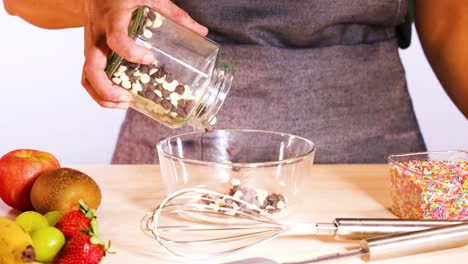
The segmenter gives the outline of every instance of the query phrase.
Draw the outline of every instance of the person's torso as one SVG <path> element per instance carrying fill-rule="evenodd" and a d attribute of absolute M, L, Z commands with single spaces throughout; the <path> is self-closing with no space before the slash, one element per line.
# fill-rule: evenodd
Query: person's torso
<path fill-rule="evenodd" d="M 384 156 L 391 153 L 419 151 L 424 150 L 424 144 L 418 128 L 406 86 L 404 70 L 398 55 L 398 47 L 395 35 L 395 26 L 403 22 L 407 7 L 407 0 L 176 0 L 176 4 L 189 13 L 191 17 L 209 29 L 209 37 L 221 44 L 221 56 L 236 65 L 236 72 L 231 89 L 218 115 L 215 129 L 232 128 L 243 128 L 269 130 L 291 133 L 308 138 L 317 144 L 316 163 L 350 163 L 385 162 Z M 130 111 L 124 124 L 113 163 L 146 163 L 154 161 L 154 140 L 191 130 L 188 126 L 182 129 L 169 129 L 134 111 Z M 131 131 L 146 131 L 136 137 Z"/>
<path fill-rule="evenodd" d="M 173 1 L 187 12 L 199 23 L 208 27 L 209 31 L 209 37 L 223 44 L 245 44 L 282 47 L 303 48 L 345 44 L 370 43 L 391 37 L 396 25 L 403 22 L 407 7 L 407 0 L 235 0 L 202 0 L 198 1 L 186 0 Z"/>

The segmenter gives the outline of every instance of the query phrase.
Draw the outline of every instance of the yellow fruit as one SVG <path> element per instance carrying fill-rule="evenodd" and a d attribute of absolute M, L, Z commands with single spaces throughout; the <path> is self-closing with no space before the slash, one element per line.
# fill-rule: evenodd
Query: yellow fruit
<path fill-rule="evenodd" d="M 40 175 L 33 185 L 31 192 L 31 202 L 36 211 L 42 214 L 45 214 L 51 211 L 59 211 L 65 213 L 80 208 L 78 203 L 81 198 L 90 208 L 96 209 L 99 207 L 101 200 L 101 190 L 95 181 L 88 175 L 80 171 L 69 168 L 58 168 L 60 169 L 50 170 Z"/>
<path fill-rule="evenodd" d="M 17 264 L 24 263 L 33 262 L 35 255 L 31 237 L 15 222 L 9 219 L 0 216 L 0 263 L 5 264 Z"/>

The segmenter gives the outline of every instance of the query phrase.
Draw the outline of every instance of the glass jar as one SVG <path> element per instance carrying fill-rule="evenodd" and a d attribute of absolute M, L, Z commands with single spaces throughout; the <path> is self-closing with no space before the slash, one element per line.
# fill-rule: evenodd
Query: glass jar
<path fill-rule="evenodd" d="M 151 49 L 155 55 L 156 61 L 149 65 L 142 65 L 129 62 L 114 52 L 110 55 L 106 68 L 106 73 L 113 83 L 129 90 L 133 96 L 130 103 L 131 107 L 169 127 L 176 128 L 188 124 L 197 129 L 201 130 L 205 129 L 216 122 L 216 115 L 224 101 L 231 85 L 234 73 L 234 65 L 220 58 L 220 45 L 182 26 L 144 5 L 133 13 L 129 29 L 129 36 L 135 40 L 137 44 Z"/>

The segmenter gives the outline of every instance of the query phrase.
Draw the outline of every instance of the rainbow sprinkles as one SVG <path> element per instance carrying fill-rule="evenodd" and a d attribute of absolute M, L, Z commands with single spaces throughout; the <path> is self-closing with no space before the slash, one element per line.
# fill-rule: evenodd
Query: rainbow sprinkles
<path fill-rule="evenodd" d="M 412 219 L 433 219 L 468 220 L 468 160 L 411 160 L 409 161 L 395 162 L 390 164 L 390 179 L 392 210 L 398 217 Z"/>

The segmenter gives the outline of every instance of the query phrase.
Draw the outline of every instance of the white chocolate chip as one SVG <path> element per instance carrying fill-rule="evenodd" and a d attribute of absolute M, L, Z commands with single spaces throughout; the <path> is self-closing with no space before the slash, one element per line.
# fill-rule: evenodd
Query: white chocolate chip
<path fill-rule="evenodd" d="M 142 76 L 141 74 L 140 81 L 145 84 L 149 82 L 150 80 L 150 76 L 147 74 L 143 74 Z"/>
<path fill-rule="evenodd" d="M 132 91 L 137 92 L 139 92 L 143 90 L 142 87 L 138 81 L 132 84 Z"/>
<path fill-rule="evenodd" d="M 153 22 L 153 21 L 148 18 L 147 18 L 145 22 L 145 26 L 149 27 L 152 26 Z"/>
<path fill-rule="evenodd" d="M 214 116 L 210 119 L 209 123 L 211 126 L 215 125 L 217 121 L 217 120 L 215 116 Z"/>
<path fill-rule="evenodd" d="M 142 73 L 138 70 L 134 72 L 133 75 L 133 76 L 137 77 L 142 76 Z"/>
<path fill-rule="evenodd" d="M 123 88 L 128 89 L 130 89 L 132 86 L 131 82 L 127 81 L 122 81 L 122 84 L 121 84 Z"/>
<path fill-rule="evenodd" d="M 170 112 L 169 115 L 174 118 L 177 117 L 177 113 L 173 112 Z"/>
<path fill-rule="evenodd" d="M 152 28 L 158 28 L 162 25 L 163 21 L 163 19 L 161 15 L 157 13 L 156 14 L 156 18 L 153 22 L 152 24 Z"/>
<path fill-rule="evenodd" d="M 260 205 L 262 205 L 263 204 L 265 200 L 268 195 L 268 192 L 264 190 L 260 189 L 257 189 L 256 191 L 256 195 Z"/>
<path fill-rule="evenodd" d="M 174 80 L 170 83 L 166 82 L 163 82 L 163 88 L 171 92 L 173 92 L 179 83 L 177 82 L 179 81 Z"/>
<path fill-rule="evenodd" d="M 156 77 L 155 81 L 160 84 L 164 83 L 165 77 L 164 76 L 158 79 Z"/>
<path fill-rule="evenodd" d="M 115 77 L 113 79 L 112 77 L 112 82 L 118 85 L 123 81 L 119 78 Z"/>
<path fill-rule="evenodd" d="M 113 74 L 114 77 L 119 77 L 121 74 L 121 72 L 117 71 L 116 70 Z"/>
<path fill-rule="evenodd" d="M 143 36 L 148 39 L 149 39 L 151 38 L 153 34 L 150 30 L 146 29 L 143 31 Z"/>
<path fill-rule="evenodd" d="M 275 209 L 273 206 L 269 205 L 267 205 L 265 209 L 267 210 L 271 210 Z"/>
<path fill-rule="evenodd" d="M 162 92 L 159 90 L 154 90 L 154 92 L 157 96 L 162 97 Z"/>
<path fill-rule="evenodd" d="M 231 183 L 233 186 L 240 185 L 240 180 L 236 178 L 232 178 L 231 181 Z"/>
<path fill-rule="evenodd" d="M 149 70 L 149 74 L 150 76 L 157 72 L 158 70 L 155 68 L 153 68 Z"/>
<path fill-rule="evenodd" d="M 129 77 L 124 73 L 123 73 L 118 77 L 124 82 L 129 81 Z"/>
<path fill-rule="evenodd" d="M 126 71 L 127 69 L 128 68 L 124 65 L 121 65 L 121 67 L 120 65 L 117 71 L 117 72 L 121 73 Z"/>
<path fill-rule="evenodd" d="M 171 104 L 175 106 L 176 108 L 178 104 L 178 101 L 176 100 L 170 100 Z"/>
<path fill-rule="evenodd" d="M 180 95 L 174 92 L 170 94 L 169 99 L 172 101 L 176 101 L 176 102 L 180 99 Z"/>
<path fill-rule="evenodd" d="M 233 197 L 237 198 L 238 200 L 241 196 L 242 198 L 243 192 L 239 190 L 238 190 L 234 193 Z"/>
<path fill-rule="evenodd" d="M 283 201 L 279 201 L 277 204 L 277 208 L 281 209 L 285 207 L 285 205 Z"/>
<path fill-rule="evenodd" d="M 184 92 L 181 96 L 181 98 L 185 100 L 189 97 L 191 93 L 188 86 L 187 85 L 183 86 L 185 87 Z"/>

